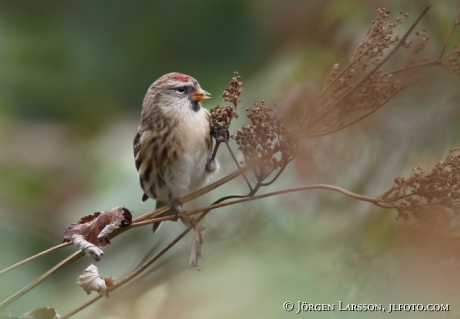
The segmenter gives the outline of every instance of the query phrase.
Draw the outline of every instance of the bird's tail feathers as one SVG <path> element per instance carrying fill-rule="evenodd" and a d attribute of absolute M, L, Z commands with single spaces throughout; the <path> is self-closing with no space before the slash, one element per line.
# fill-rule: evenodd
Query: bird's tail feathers
<path fill-rule="evenodd" d="M 155 209 L 161 208 L 162 207 L 168 204 L 167 202 L 159 200 L 157 200 Z M 159 229 L 162 223 L 163 222 L 156 222 L 154 223 L 153 224 L 153 232 L 156 233 Z M 167 215 L 167 212 L 158 216 L 156 217 L 161 217 Z"/>

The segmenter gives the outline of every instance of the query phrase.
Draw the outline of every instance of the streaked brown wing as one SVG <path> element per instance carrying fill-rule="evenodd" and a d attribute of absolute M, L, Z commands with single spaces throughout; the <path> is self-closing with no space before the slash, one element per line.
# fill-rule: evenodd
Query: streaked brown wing
<path fill-rule="evenodd" d="M 141 162 L 138 158 L 140 152 L 141 146 L 141 141 L 140 143 L 141 137 L 144 132 L 140 130 L 137 130 L 135 134 L 134 140 L 133 143 L 134 155 L 136 168 L 138 171 L 141 163 Z"/>

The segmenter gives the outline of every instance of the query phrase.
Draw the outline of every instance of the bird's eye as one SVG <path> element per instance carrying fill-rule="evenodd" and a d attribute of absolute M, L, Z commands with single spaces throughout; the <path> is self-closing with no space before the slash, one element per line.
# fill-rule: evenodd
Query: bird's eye
<path fill-rule="evenodd" d="M 182 87 L 178 87 L 176 90 L 181 93 L 184 93 L 185 92 L 185 88 L 183 85 Z"/>

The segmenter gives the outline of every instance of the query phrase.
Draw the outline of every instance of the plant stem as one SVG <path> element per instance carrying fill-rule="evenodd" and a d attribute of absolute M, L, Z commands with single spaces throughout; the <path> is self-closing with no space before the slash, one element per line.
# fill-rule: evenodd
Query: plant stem
<path fill-rule="evenodd" d="M 39 284 L 56 271 L 84 255 L 84 253 L 80 250 L 75 252 L 65 259 L 63 260 L 39 277 L 34 281 L 11 296 L 2 302 L 0 304 L 0 310 L 2 310 L 10 304 L 25 294 Z"/>
<path fill-rule="evenodd" d="M 172 241 L 156 254 L 146 262 L 122 280 L 113 286 L 106 291 L 109 293 L 133 279 L 141 273 L 160 257 L 178 242 L 193 228 L 188 227 L 179 235 Z M 66 319 L 77 313 L 95 302 L 100 299 L 104 295 L 99 295 L 78 307 L 61 317 L 61 319 Z"/>
<path fill-rule="evenodd" d="M 54 251 L 72 244 L 71 242 L 65 242 L 67 243 L 62 243 L 46 250 L 39 253 L 35 255 L 21 261 L 1 271 L 0 272 L 0 276 L 16 268 L 33 260 L 37 258 L 50 252 Z"/>

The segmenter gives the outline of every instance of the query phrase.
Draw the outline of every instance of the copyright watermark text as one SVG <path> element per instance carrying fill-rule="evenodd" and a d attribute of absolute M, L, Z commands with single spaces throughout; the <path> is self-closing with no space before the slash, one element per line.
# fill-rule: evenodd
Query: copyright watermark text
<path fill-rule="evenodd" d="M 388 313 L 409 312 L 443 312 L 450 311 L 449 304 L 389 304 L 385 305 L 381 304 L 351 303 L 347 303 L 340 301 L 331 304 L 327 303 L 322 304 L 320 303 L 309 303 L 305 301 L 299 301 L 293 302 L 289 301 L 285 301 L 282 306 L 285 311 L 290 312 L 294 312 L 298 314 L 305 312 L 341 311 L 368 312 L 384 312 Z"/>

